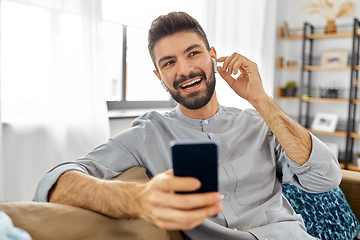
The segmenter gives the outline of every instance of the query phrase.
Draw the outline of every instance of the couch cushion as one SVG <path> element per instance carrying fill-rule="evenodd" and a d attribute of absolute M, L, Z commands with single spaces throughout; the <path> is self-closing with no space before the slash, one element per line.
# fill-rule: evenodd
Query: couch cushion
<path fill-rule="evenodd" d="M 25 230 L 29 233 L 34 240 L 75 240 L 79 239 L 94 240 L 116 240 L 120 239 L 125 240 L 147 239 L 168 240 L 180 240 L 184 239 L 180 231 L 168 231 L 158 228 L 142 219 L 114 219 L 95 212 L 67 205 L 53 203 L 33 202 L 0 202 L 0 209 L 10 216 L 15 226 Z M 133 181 L 138 181 L 143 182 L 148 180 L 145 169 L 140 167 L 134 167 L 120 175 L 114 180 Z"/>
<path fill-rule="evenodd" d="M 283 194 L 288 200 L 296 213 L 300 214 L 304 220 L 308 233 L 313 236 L 322 239 L 327 239 L 331 240 L 335 239 L 340 240 L 345 240 L 354 239 L 359 232 L 359 222 L 354 214 L 343 193 L 339 187 L 327 192 L 316 194 L 308 193 L 289 183 L 282 185 L 283 189 Z"/>
<path fill-rule="evenodd" d="M 13 221 L 14 226 L 21 228 L 28 232 L 34 240 L 51 240 L 94 239 L 120 239 L 146 239 L 170 239 L 169 234 L 165 231 L 158 228 L 140 219 L 115 219 L 90 211 L 66 205 L 51 203 L 25 202 L 1 202 L 0 209 L 9 215 Z"/>

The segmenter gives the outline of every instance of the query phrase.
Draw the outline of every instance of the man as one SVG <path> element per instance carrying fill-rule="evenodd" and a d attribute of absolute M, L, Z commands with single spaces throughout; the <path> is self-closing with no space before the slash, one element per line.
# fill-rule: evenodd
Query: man
<path fill-rule="evenodd" d="M 96 211 L 115 218 L 130 217 L 141 218 L 161 228 L 171 230 L 183 230 L 190 239 L 290 239 L 313 239 L 306 231 L 301 216 L 296 214 L 281 193 L 281 182 L 291 182 L 300 188 L 310 192 L 323 192 L 335 188 L 341 180 L 341 172 L 338 162 L 327 147 L 318 139 L 285 115 L 265 92 L 263 88 L 257 65 L 238 53 L 225 57 L 218 58 L 215 49 L 209 46 L 205 33 L 197 21 L 185 13 L 175 12 L 155 19 L 149 32 L 149 50 L 156 69 L 154 72 L 172 96 L 179 104 L 174 110 L 163 115 L 156 112 L 149 112 L 135 120 L 132 128 L 121 133 L 75 162 L 62 164 L 48 173 L 40 182 L 34 200 L 57 202 L 76 206 Z M 181 195 L 173 192 L 178 191 L 192 191 L 201 187 L 198 179 L 174 177 L 171 168 L 171 160 L 169 144 L 172 140 L 197 139 L 210 139 L 217 141 L 219 148 L 219 192 Z M 219 74 L 239 96 L 250 102 L 257 111 L 228 108 L 219 105 L 216 99 L 214 65 L 212 59 L 224 65 L 217 68 Z M 145 167 L 151 180 L 146 183 L 134 183 L 104 180 L 110 179 L 129 168 L 138 165 Z M 236 79 L 232 76 L 238 73 L 242 73 Z"/>

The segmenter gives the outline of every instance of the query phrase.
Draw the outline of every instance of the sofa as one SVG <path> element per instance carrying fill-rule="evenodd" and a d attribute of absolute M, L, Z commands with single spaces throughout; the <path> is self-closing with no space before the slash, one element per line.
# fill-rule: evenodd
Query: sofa
<path fill-rule="evenodd" d="M 177 240 L 186 239 L 182 232 L 178 231 L 168 231 L 160 229 L 140 219 L 115 219 L 87 210 L 65 205 L 52 203 L 22 202 L 0 202 L 0 210 L 4 211 L 12 219 L 14 226 L 23 229 L 29 233 L 34 240 L 69 240 L 82 239 L 93 240 L 98 239 L 105 240 L 120 239 L 124 240 L 145 239 L 170 240 Z M 340 195 L 345 196 L 347 200 L 341 205 L 352 206 L 346 208 L 347 214 L 352 218 L 354 232 L 349 234 L 353 240 L 359 231 L 359 223 L 356 219 L 360 219 L 360 172 L 355 172 L 343 170 L 343 179 L 340 186 Z M 135 167 L 128 170 L 114 180 L 133 181 L 148 181 L 145 169 L 140 167 Z M 298 199 L 302 192 L 298 193 L 294 186 L 283 185 L 283 192 L 286 197 L 285 190 L 289 192 L 289 197 L 293 194 L 294 198 Z M 325 225 L 323 221 L 317 225 L 316 228 L 328 228 L 329 220 Z M 298 211 L 303 206 L 295 206 L 295 211 Z M 337 206 L 334 204 L 328 203 L 329 206 Z M 330 192 L 324 194 L 335 195 Z M 290 204 L 292 199 L 289 199 Z M 340 223 L 335 223 L 336 226 Z M 332 211 L 327 209 L 326 211 Z M 334 215 L 329 216 L 334 217 Z"/>

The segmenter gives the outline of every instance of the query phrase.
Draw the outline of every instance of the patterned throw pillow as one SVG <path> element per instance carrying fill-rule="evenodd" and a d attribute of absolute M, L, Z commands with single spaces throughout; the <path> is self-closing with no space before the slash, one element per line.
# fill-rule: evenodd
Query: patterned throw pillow
<path fill-rule="evenodd" d="M 359 222 L 354 214 L 343 193 L 339 187 L 327 192 L 315 194 L 309 193 L 306 192 L 289 183 L 287 183 L 282 185 L 283 189 L 282 191 L 284 196 L 288 199 L 295 212 L 301 215 L 304 221 L 309 234 L 317 238 L 324 240 L 351 240 L 355 238 L 359 232 L 360 227 Z"/>

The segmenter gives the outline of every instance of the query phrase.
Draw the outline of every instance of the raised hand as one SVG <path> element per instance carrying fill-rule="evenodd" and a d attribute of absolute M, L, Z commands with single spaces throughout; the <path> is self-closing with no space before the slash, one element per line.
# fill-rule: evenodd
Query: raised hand
<path fill-rule="evenodd" d="M 238 95 L 247 100 L 253 105 L 259 102 L 266 94 L 263 87 L 260 75 L 259 74 L 257 64 L 251 61 L 245 57 L 235 52 L 229 57 L 227 56 L 216 59 L 217 62 L 223 62 L 223 66 L 218 66 L 218 72 L 221 76 Z M 240 75 L 235 79 L 232 75 L 237 75 L 240 71 Z"/>

